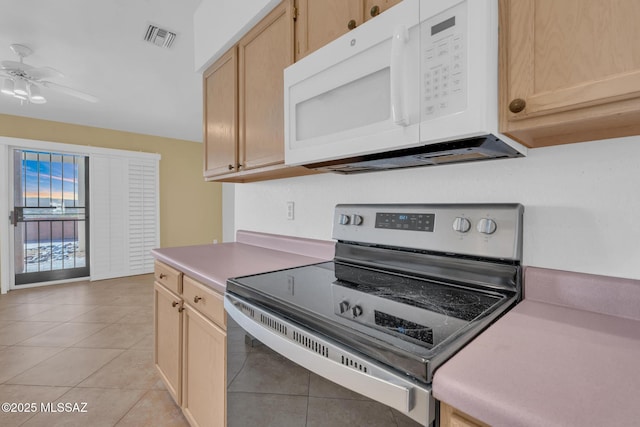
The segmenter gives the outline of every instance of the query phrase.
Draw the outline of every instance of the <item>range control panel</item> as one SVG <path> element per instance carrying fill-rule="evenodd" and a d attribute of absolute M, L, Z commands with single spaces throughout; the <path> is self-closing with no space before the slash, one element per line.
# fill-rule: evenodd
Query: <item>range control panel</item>
<path fill-rule="evenodd" d="M 522 244 L 522 220 L 524 208 L 519 204 L 407 204 L 403 205 L 389 204 L 380 204 L 372 205 L 336 205 L 334 217 L 333 238 L 338 240 L 385 246 L 389 246 L 501 259 L 521 260 Z"/>

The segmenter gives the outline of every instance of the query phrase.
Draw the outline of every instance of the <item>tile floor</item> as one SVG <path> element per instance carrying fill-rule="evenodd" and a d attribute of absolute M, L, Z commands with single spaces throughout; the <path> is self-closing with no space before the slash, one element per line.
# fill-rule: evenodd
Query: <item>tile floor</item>
<path fill-rule="evenodd" d="M 92 426 L 189 426 L 161 382 L 153 364 L 153 275 L 144 275 L 96 282 L 79 282 L 13 291 L 0 296 L 0 402 L 36 403 L 38 412 L 0 412 L 0 427 L 22 426 Z M 229 319 L 228 330 L 228 427 L 289 426 L 326 427 L 353 426 L 408 427 L 418 425 L 396 411 L 336 385 L 298 366 L 262 345 L 250 346 L 246 344 L 244 331 Z M 40 412 L 40 404 L 78 403 L 86 402 L 86 412 Z"/>
<path fill-rule="evenodd" d="M 153 275 L 144 275 L 119 279 L 91 282 L 81 282 L 12 291 L 5 295 L 0 295 L 0 402 L 36 403 L 37 412 L 0 412 L 0 427 L 23 426 L 189 426 L 180 410 L 174 403 L 156 373 L 153 363 Z M 81 402 L 86 402 L 86 412 L 41 412 L 41 403 L 56 408 L 58 403 L 79 404 L 76 410 L 81 409 Z"/>

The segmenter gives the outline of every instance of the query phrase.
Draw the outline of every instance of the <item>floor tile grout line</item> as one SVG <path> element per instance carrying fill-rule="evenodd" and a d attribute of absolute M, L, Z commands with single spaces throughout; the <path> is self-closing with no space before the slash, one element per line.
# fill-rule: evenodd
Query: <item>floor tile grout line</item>
<path fill-rule="evenodd" d="M 17 377 L 22 374 L 28 370 L 35 368 L 48 360 L 53 357 L 66 350 L 71 349 L 76 349 L 73 347 L 68 347 L 66 348 L 60 348 L 60 351 L 57 352 L 50 357 L 32 366 L 19 374 L 18 374 L 2 384 L 15 385 L 25 385 L 44 386 L 63 387 L 67 387 L 74 388 L 84 381 L 94 373 L 108 363 L 114 359 L 119 356 L 119 354 L 115 356 L 107 361 L 101 366 L 94 371 L 89 374 L 74 385 L 62 385 L 40 384 L 33 384 L 13 383 L 7 382 L 12 379 Z M 120 354 L 126 350 L 118 349 L 101 349 L 99 350 L 121 350 Z"/>
<path fill-rule="evenodd" d="M 128 352 L 148 353 L 154 351 L 152 346 L 147 347 L 135 348 L 153 335 L 152 329 L 139 338 L 131 341 L 131 345 L 125 346 L 125 348 L 100 347 L 75 347 L 78 343 L 95 335 L 107 328 L 114 325 L 130 325 L 134 329 L 138 326 L 141 330 L 152 321 L 150 316 L 147 322 L 143 319 L 154 311 L 151 303 L 147 304 L 141 304 L 140 301 L 144 298 L 148 298 L 152 301 L 152 292 L 139 293 L 135 295 L 136 299 L 135 303 L 123 305 L 131 308 L 124 315 L 113 320 L 97 322 L 78 321 L 85 315 L 94 311 L 102 307 L 107 307 L 124 306 L 121 304 L 114 304 L 105 292 L 105 300 L 108 300 L 108 304 L 101 304 L 90 296 L 86 296 L 88 303 L 80 303 L 72 299 L 75 291 L 71 291 L 66 301 L 64 296 L 59 298 L 56 304 L 70 306 L 93 306 L 91 309 L 76 316 L 62 320 L 49 321 L 56 324 L 49 328 L 19 342 L 6 346 L 0 346 L 1 349 L 23 347 L 33 349 L 33 348 L 44 347 L 55 349 L 55 352 L 43 360 L 25 369 L 10 378 L 6 381 L 10 381 L 17 376 L 22 374 L 26 371 L 34 368 L 56 356 L 65 350 L 83 348 L 94 348 L 102 350 L 117 350 L 117 353 L 102 364 L 73 386 L 67 385 L 61 386 L 47 384 L 43 385 L 19 384 L 10 384 L 6 382 L 2 384 L 29 387 L 63 387 L 67 390 L 60 396 L 53 401 L 59 402 L 72 393 L 82 394 L 85 389 L 128 390 L 134 390 L 140 393 L 140 397 L 130 406 L 126 410 L 123 415 L 112 424 L 114 426 L 123 421 L 134 409 L 142 400 L 151 395 L 150 392 L 162 392 L 167 393 L 166 389 L 159 387 L 157 382 L 149 386 L 139 386 L 130 388 L 126 387 L 80 387 L 82 383 L 102 369 L 107 365 L 120 356 Z M 103 327 L 82 338 L 54 346 L 38 345 L 31 346 L 21 345 L 21 343 L 39 335 L 45 335 L 53 329 L 64 325 L 75 324 L 90 324 L 102 323 Z M 127 286 L 120 286 L 109 290 L 115 295 L 122 296 L 122 291 L 126 292 L 126 288 L 135 289 L 141 289 L 141 287 L 153 283 L 151 274 L 143 282 L 138 279 L 136 283 L 126 282 Z M 22 301 L 16 300 L 12 306 L 24 306 L 25 304 L 48 301 L 47 298 L 56 294 L 48 293 L 37 298 L 29 297 L 21 297 Z M 94 284 L 81 282 L 72 284 L 61 291 L 66 292 L 70 289 L 74 289 L 82 287 L 92 286 Z M 17 323 L 30 321 L 29 319 L 7 320 L 7 328 Z M 20 425 L 27 423 L 38 414 L 34 413 L 33 415 L 20 423 Z M 52 307 L 44 311 L 34 314 L 36 316 L 47 311 L 56 309 Z M 92 289 L 103 292 L 105 288 L 92 287 Z M 137 316 L 133 315 L 142 311 L 143 313 Z M 122 320 L 132 315 L 126 322 Z M 83 291 L 78 291 L 78 294 L 83 294 Z M 176 404 L 171 402 L 172 407 Z M 181 414 L 179 407 L 177 411 Z M 24 292 L 25 295 L 31 292 Z M 117 283 L 114 279 L 113 283 Z M 6 307 L 5 305 L 0 311 Z M 0 295 L 0 302 L 2 298 Z"/>
<path fill-rule="evenodd" d="M 114 427 L 118 425 L 136 406 L 151 390 L 152 389 L 144 389 L 145 391 L 140 397 L 140 398 L 136 400 L 132 406 L 113 424 Z"/>
<path fill-rule="evenodd" d="M 45 359 L 41 361 L 34 365 L 30 366 L 23 370 L 19 373 L 13 376 L 1 383 L 0 384 L 7 385 L 23 385 L 25 384 L 20 384 L 10 383 L 9 381 L 14 378 L 22 374 L 28 370 L 33 368 L 38 365 L 55 356 L 65 350 L 65 348 L 57 347 L 59 348 L 53 347 L 45 347 L 48 348 L 55 348 L 60 351 L 57 351 Z M 8 346 L 11 347 L 25 347 L 23 346 L 16 345 L 14 346 Z"/>
<path fill-rule="evenodd" d="M 58 325 L 46 330 L 39 334 L 33 336 L 24 340 L 19 343 L 13 345 L 20 345 L 28 347 L 57 347 L 59 346 L 52 345 L 48 346 L 44 345 L 30 345 L 32 346 L 22 344 L 24 342 L 46 333 L 56 328 L 66 324 L 73 323 L 83 323 L 81 322 L 63 322 Z M 96 331 L 91 335 L 84 337 L 80 338 L 79 340 L 60 348 L 76 348 L 75 345 L 81 341 L 99 332 L 112 324 L 108 323 L 102 328 Z M 84 322 L 90 324 L 97 324 L 100 322 L 91 323 L 93 322 Z"/>

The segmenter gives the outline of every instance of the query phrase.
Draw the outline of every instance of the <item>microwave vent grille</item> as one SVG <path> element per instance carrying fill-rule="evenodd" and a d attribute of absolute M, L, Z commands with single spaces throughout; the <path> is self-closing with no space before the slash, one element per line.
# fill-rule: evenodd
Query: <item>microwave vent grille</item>
<path fill-rule="evenodd" d="M 521 153 L 493 135 L 489 134 L 483 136 L 454 141 L 444 142 L 411 148 L 396 150 L 305 165 L 309 169 L 347 174 L 427 166 L 483 160 L 506 158 L 524 157 Z"/>

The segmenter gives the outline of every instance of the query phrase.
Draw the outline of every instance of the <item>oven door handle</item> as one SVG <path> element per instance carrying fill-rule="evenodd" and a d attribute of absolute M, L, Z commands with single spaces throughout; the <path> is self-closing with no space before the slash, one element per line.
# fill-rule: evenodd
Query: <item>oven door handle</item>
<path fill-rule="evenodd" d="M 267 346 L 305 368 L 346 388 L 350 389 L 377 401 L 383 402 L 387 405 L 404 413 L 410 412 L 414 406 L 413 388 L 408 381 L 399 379 L 390 374 L 385 378 L 370 375 L 366 373 L 344 365 L 312 351 L 268 329 L 254 320 L 246 316 L 236 305 L 241 304 L 247 306 L 244 302 L 234 301 L 226 295 L 224 305 L 227 312 L 243 329 Z"/>

